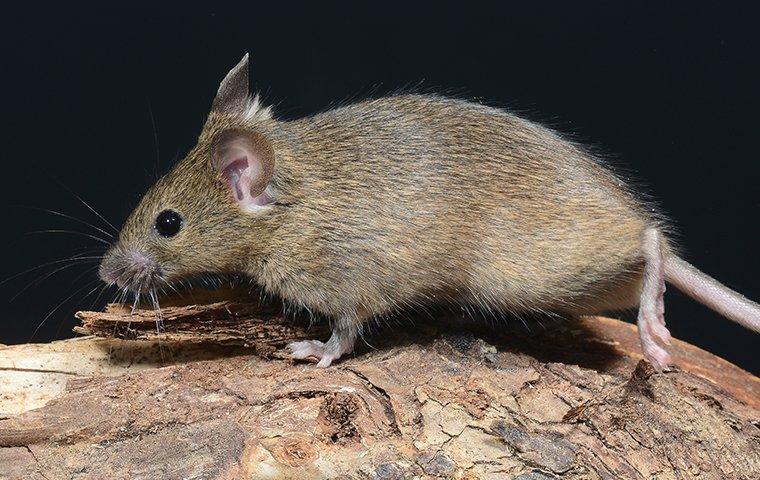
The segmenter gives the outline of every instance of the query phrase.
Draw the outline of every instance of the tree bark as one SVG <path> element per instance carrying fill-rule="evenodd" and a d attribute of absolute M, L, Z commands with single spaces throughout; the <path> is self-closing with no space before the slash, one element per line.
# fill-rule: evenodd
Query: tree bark
<path fill-rule="evenodd" d="M 387 328 L 367 340 L 372 344 L 327 369 L 288 360 L 282 348 L 290 339 L 326 336 L 325 327 L 309 329 L 304 321 L 286 319 L 268 307 L 231 301 L 161 309 L 162 324 L 156 332 L 155 312 L 111 307 L 106 313 L 80 312 L 82 338 L 45 344 L 0 347 L 0 478 L 165 479 L 351 478 L 364 479 L 436 478 L 601 479 L 760 479 L 760 380 L 726 361 L 674 339 L 677 368 L 658 374 L 641 360 L 634 326 L 607 318 L 586 318 L 535 334 L 454 326 L 443 319 Z"/>

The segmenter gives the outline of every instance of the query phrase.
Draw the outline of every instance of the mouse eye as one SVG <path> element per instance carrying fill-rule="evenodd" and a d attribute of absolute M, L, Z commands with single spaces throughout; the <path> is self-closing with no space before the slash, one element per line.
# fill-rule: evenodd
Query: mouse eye
<path fill-rule="evenodd" d="M 181 216 L 176 212 L 172 210 L 163 210 L 157 217 L 155 223 L 155 229 L 162 237 L 171 237 L 177 234 L 181 228 L 182 222 Z"/>

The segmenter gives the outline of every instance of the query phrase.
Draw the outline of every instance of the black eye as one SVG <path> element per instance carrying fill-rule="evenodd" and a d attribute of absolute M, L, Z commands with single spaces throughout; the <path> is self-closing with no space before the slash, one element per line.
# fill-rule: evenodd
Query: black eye
<path fill-rule="evenodd" d="M 176 212 L 172 210 L 164 210 L 156 217 L 155 227 L 158 233 L 162 236 L 167 237 L 171 237 L 177 234 L 181 228 L 182 220 L 181 216 Z"/>

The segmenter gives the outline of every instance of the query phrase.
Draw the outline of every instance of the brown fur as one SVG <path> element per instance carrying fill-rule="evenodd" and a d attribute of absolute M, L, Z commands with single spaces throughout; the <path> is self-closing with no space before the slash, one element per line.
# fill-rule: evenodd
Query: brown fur
<path fill-rule="evenodd" d="M 279 121 L 249 101 L 241 103 L 239 89 L 231 89 L 237 108 L 222 108 L 218 98 L 194 149 L 148 191 L 126 223 L 115 246 L 101 268 L 104 275 L 125 269 L 129 251 L 139 251 L 155 263 L 148 287 L 201 273 L 240 272 L 292 303 L 332 317 L 346 326 L 359 326 L 369 318 L 410 306 L 443 302 L 461 302 L 488 309 L 522 312 L 554 312 L 572 316 L 638 305 L 642 268 L 641 237 L 646 227 L 659 227 L 658 222 L 615 175 L 589 154 L 549 129 L 495 108 L 434 95 L 405 94 L 360 102 L 294 121 Z M 244 130 L 264 140 L 275 156 L 270 188 L 275 202 L 258 212 L 242 212 L 213 166 L 212 145 L 217 136 L 229 130 Z M 171 207 L 183 216 L 183 229 L 173 238 L 162 238 L 152 229 L 157 213 Z"/>

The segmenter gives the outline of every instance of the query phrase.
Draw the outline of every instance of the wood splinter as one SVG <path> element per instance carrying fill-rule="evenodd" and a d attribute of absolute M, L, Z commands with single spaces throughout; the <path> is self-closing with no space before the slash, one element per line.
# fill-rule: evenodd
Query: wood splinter
<path fill-rule="evenodd" d="M 140 308 L 133 310 L 128 306 L 117 304 L 109 304 L 104 312 L 84 311 L 77 312 L 75 316 L 82 322 L 81 326 L 74 327 L 74 331 L 83 335 L 94 335 L 99 337 L 129 340 L 159 341 L 169 343 L 202 343 L 253 348 L 260 356 L 270 356 L 291 341 L 315 334 L 319 335 L 328 330 L 320 325 L 309 327 L 308 322 L 298 318 L 286 318 L 274 306 L 234 301 L 220 301 L 215 303 L 164 307 L 159 310 Z"/>

